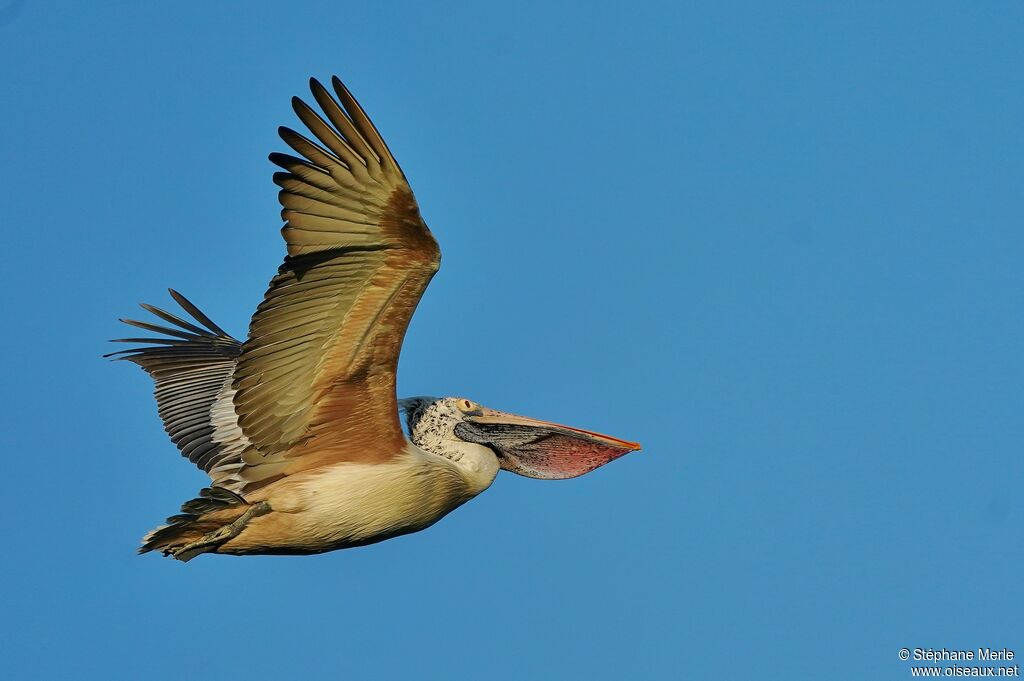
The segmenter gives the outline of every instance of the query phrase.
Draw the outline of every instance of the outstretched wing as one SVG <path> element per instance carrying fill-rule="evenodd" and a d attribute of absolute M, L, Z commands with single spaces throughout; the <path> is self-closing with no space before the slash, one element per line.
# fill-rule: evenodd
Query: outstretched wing
<path fill-rule="evenodd" d="M 375 127 L 340 80 L 331 79 L 337 100 L 316 80 L 310 81 L 311 92 L 327 120 L 296 97 L 292 107 L 316 141 L 283 126 L 279 131 L 283 140 L 302 157 L 272 153 L 271 160 L 287 172 L 276 173 L 288 254 L 255 314 L 233 377 L 234 405 L 242 431 L 252 445 L 243 455 L 242 479 L 254 487 L 284 475 L 338 461 L 382 462 L 402 451 L 405 440 L 398 417 L 395 376 L 402 340 L 416 305 L 440 263 L 439 247 L 422 219 L 406 178 Z"/>
<path fill-rule="evenodd" d="M 210 475 L 215 484 L 226 487 L 236 486 L 240 481 L 234 476 L 242 466 L 241 454 L 248 444 L 238 427 L 231 399 L 232 374 L 243 344 L 225 332 L 180 293 L 170 289 L 170 294 L 195 323 L 150 305 L 142 304 L 143 308 L 171 326 L 162 326 L 148 322 L 123 319 L 126 324 L 163 335 L 155 338 L 127 338 L 114 341 L 146 344 L 106 355 L 133 362 L 143 368 L 154 380 L 158 411 L 167 432 L 182 454 Z"/>

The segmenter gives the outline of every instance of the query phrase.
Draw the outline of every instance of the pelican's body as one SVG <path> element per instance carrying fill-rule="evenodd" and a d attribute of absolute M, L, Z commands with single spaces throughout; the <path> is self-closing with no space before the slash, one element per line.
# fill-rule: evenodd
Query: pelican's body
<path fill-rule="evenodd" d="M 368 544 L 424 529 L 489 487 L 500 469 L 494 453 L 480 451 L 472 466 L 426 452 L 410 442 L 402 453 L 385 464 L 341 463 L 308 473 L 286 478 L 251 496 L 251 502 L 267 501 L 274 512 L 253 519 L 238 536 L 222 544 L 218 552 L 234 554 L 261 553 L 315 553 Z"/>
<path fill-rule="evenodd" d="M 279 133 L 301 157 L 272 153 L 271 160 L 287 172 L 277 174 L 288 255 L 253 317 L 245 344 L 233 338 L 173 289 L 172 296 L 193 321 L 151 306 L 142 306 L 172 326 L 124 320 L 162 336 L 120 340 L 149 344 L 118 353 L 143 367 L 155 380 L 158 409 L 169 435 L 185 456 L 209 474 L 212 484 L 143 540 L 142 553 L 155 549 L 184 561 L 201 553 L 246 554 L 315 553 L 368 544 L 426 528 L 491 485 L 500 468 L 538 479 L 579 476 L 639 446 L 600 434 L 495 411 L 463 398 L 420 397 L 399 401 L 395 393 L 395 372 L 404 332 L 423 291 L 440 265 L 440 249 L 423 220 L 405 176 L 368 116 L 336 77 L 333 96 L 315 79 L 310 88 L 326 119 L 299 99 L 292 106 L 316 141 L 284 127 Z M 398 409 L 405 411 L 409 431 L 403 432 Z"/>

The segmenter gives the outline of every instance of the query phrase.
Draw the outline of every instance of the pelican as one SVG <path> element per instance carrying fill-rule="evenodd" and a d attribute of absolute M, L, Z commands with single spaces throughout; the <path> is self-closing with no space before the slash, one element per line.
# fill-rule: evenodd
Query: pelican
<path fill-rule="evenodd" d="M 407 179 L 370 118 L 336 76 L 330 91 L 314 78 L 309 85 L 320 113 L 299 98 L 292 98 L 293 109 L 312 137 L 281 126 L 279 136 L 298 156 L 274 152 L 269 159 L 283 170 L 272 177 L 279 187 L 287 255 L 252 318 L 244 344 L 229 335 L 179 292 L 169 292 L 188 318 L 143 303 L 143 308 L 167 324 L 121 319 L 158 337 L 116 339 L 138 346 L 107 355 L 137 364 L 153 378 L 158 411 L 167 432 L 184 456 L 208 474 L 212 483 L 143 539 L 139 553 L 158 551 L 184 562 L 200 554 L 311 554 L 370 544 L 425 529 L 490 486 L 500 469 L 541 480 L 577 477 L 641 447 L 636 443 L 593 432 L 498 411 L 463 397 L 396 397 L 396 371 L 402 342 L 413 311 L 440 264 L 440 248 L 422 218 Z"/>

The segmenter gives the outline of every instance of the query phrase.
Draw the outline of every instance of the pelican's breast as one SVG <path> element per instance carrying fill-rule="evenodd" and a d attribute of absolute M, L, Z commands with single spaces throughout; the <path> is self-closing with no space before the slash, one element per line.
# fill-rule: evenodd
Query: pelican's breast
<path fill-rule="evenodd" d="M 220 553 L 313 553 L 377 542 L 391 537 L 424 529 L 477 494 L 456 466 L 447 459 L 424 452 L 410 443 L 404 452 L 390 462 L 374 464 L 345 462 L 285 478 L 261 491 L 252 501 L 265 500 L 271 505 L 272 513 L 254 519 L 238 536 L 220 547 Z"/>

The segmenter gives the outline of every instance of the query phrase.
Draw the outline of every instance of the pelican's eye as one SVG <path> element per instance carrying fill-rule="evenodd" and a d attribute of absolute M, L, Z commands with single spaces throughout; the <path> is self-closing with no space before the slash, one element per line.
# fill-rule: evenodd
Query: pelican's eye
<path fill-rule="evenodd" d="M 456 403 L 459 410 L 466 415 L 479 415 L 482 413 L 480 407 L 469 399 L 459 398 Z"/>

